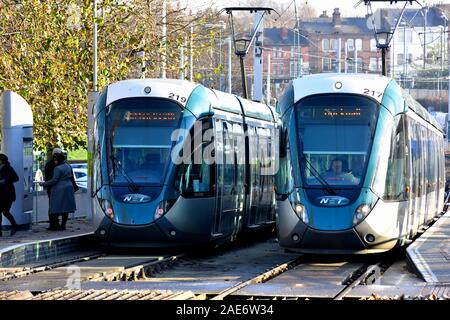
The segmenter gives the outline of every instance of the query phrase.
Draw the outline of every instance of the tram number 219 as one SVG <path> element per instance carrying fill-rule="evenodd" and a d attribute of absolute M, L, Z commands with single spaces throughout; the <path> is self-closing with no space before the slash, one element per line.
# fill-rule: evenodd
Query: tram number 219
<path fill-rule="evenodd" d="M 169 98 L 174 100 L 179 101 L 183 103 L 186 103 L 187 99 L 185 97 L 178 95 L 174 93 L 169 93 Z"/>

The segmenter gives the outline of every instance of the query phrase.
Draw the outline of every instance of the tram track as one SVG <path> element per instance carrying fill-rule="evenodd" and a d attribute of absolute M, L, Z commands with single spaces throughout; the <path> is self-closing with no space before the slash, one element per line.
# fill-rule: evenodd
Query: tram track
<path fill-rule="evenodd" d="M 150 261 L 146 263 L 135 266 L 130 267 L 119 271 L 107 272 L 95 275 L 91 277 L 86 278 L 86 280 L 91 281 L 136 281 L 139 279 L 146 279 L 150 277 L 156 273 L 160 273 L 165 269 L 169 268 L 175 264 L 181 259 L 188 256 L 190 253 L 185 253 L 181 254 L 168 256 L 162 256 L 157 258 L 156 261 Z"/>
<path fill-rule="evenodd" d="M 362 285 L 374 284 L 378 278 L 382 276 L 382 267 L 386 266 L 386 262 L 379 262 L 379 263 L 367 266 L 364 269 L 366 270 L 357 270 L 357 272 L 362 273 L 354 280 L 349 282 L 343 290 L 333 297 L 333 300 L 343 300 L 346 295 L 357 286 Z"/>
<path fill-rule="evenodd" d="M 14 277 L 9 276 L 9 280 L 14 281 L 26 276 L 41 275 L 44 280 L 45 271 L 54 271 L 75 263 L 83 269 L 83 265 L 86 261 L 92 269 L 81 273 L 81 287 L 77 289 L 70 289 L 61 285 L 39 290 L 29 290 L 34 293 L 32 299 L 94 299 L 98 300 L 109 299 L 173 299 L 220 300 L 271 300 L 333 299 L 337 300 L 358 298 L 352 292 L 355 288 L 375 283 L 393 263 L 404 260 L 396 254 L 389 254 L 378 258 L 361 256 L 330 258 L 322 256 L 309 256 L 284 253 L 272 238 L 262 242 L 246 243 L 208 252 L 194 252 L 147 257 L 137 256 L 119 256 L 103 254 L 88 258 L 82 257 L 24 271 Z M 13 285 L 8 293 L 0 287 L 0 297 L 15 297 L 10 293 L 15 289 Z M 113 259 L 121 260 L 112 264 Z"/>
<path fill-rule="evenodd" d="M 90 254 L 71 255 L 67 258 L 60 258 L 53 262 L 44 264 L 40 264 L 33 266 L 14 267 L 8 268 L 1 268 L 0 277 L 0 282 L 25 277 L 34 274 L 42 272 L 51 270 L 57 268 L 75 264 L 80 262 L 87 261 L 101 257 L 105 255 L 104 253 L 88 253 Z"/>

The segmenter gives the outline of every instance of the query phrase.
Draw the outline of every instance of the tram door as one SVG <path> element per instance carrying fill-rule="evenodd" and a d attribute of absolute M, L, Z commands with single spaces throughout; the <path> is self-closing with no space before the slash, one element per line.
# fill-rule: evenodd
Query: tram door
<path fill-rule="evenodd" d="M 273 179 L 270 168 L 271 164 L 270 162 L 271 152 L 271 133 L 270 129 L 266 128 L 258 128 L 259 143 L 258 148 L 258 157 L 260 164 L 259 168 L 260 174 L 260 189 L 259 212 L 257 223 L 260 224 L 266 223 L 266 222 L 271 220 L 270 214 L 271 212 L 272 197 Z"/>
<path fill-rule="evenodd" d="M 239 217 L 238 210 L 239 199 L 237 178 L 238 174 L 235 149 L 235 140 L 233 136 L 233 128 L 232 124 L 221 120 L 216 120 L 216 150 L 217 190 L 214 235 L 220 235 L 227 237 L 231 235 L 235 232 Z"/>
<path fill-rule="evenodd" d="M 412 120 L 409 118 L 405 118 L 406 122 L 407 134 L 406 133 L 407 141 L 407 155 L 408 165 L 407 184 L 410 188 L 408 206 L 408 213 L 409 215 L 408 222 L 409 220 L 408 227 L 412 232 L 411 236 L 415 235 L 414 234 L 416 229 L 415 225 L 416 221 L 415 216 L 415 205 L 416 187 L 414 179 L 415 179 L 415 166 L 416 162 L 417 142 L 413 139 L 415 139 L 414 131 L 412 125 Z"/>
<path fill-rule="evenodd" d="M 418 132 L 419 141 L 420 169 L 419 177 L 420 181 L 419 183 L 420 197 L 420 217 L 419 222 L 421 226 L 425 220 L 426 208 L 426 194 L 427 188 L 426 181 L 427 183 L 426 172 L 426 161 L 425 154 L 426 150 L 424 128 L 419 125 L 417 126 Z"/>
<path fill-rule="evenodd" d="M 250 180 L 248 200 L 249 214 L 247 222 L 247 226 L 251 228 L 256 227 L 259 221 L 259 212 L 261 197 L 261 191 L 260 186 L 261 184 L 260 167 L 259 168 L 260 163 L 258 158 L 260 145 L 256 127 L 248 126 L 249 150 L 249 160 L 250 164 L 249 167 L 250 168 L 249 172 Z"/>

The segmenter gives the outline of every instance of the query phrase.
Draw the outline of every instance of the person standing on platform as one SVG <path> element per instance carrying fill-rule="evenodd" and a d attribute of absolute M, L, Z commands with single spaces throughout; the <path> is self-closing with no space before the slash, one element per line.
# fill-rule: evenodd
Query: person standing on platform
<path fill-rule="evenodd" d="M 45 165 L 44 170 L 44 181 L 48 181 L 52 179 L 53 177 L 53 172 L 55 167 L 55 163 L 54 158 L 56 154 L 63 154 L 62 150 L 59 148 L 54 148 L 51 155 Z M 58 230 L 58 217 L 50 214 L 50 211 L 49 214 L 49 226 L 48 230 Z M 46 189 L 48 196 L 49 200 L 50 198 L 51 190 L 51 186 L 47 186 Z"/>
<path fill-rule="evenodd" d="M 50 180 L 40 183 L 43 187 L 50 188 L 49 203 L 49 214 L 53 223 L 53 230 L 65 230 L 69 213 L 76 211 L 75 192 L 73 182 L 73 174 L 71 166 L 66 162 L 64 154 L 62 153 L 55 153 L 53 157 L 55 166 L 52 177 Z M 62 215 L 61 225 L 59 225 L 58 216 Z"/>
<path fill-rule="evenodd" d="M 2 224 L 2 214 L 10 221 L 11 225 L 11 236 L 15 234 L 18 228 L 17 224 L 13 216 L 10 211 L 12 204 L 16 199 L 14 184 L 16 182 L 19 180 L 18 175 L 10 164 L 6 155 L 0 153 L 0 236 L 2 236 L 2 232 L 1 228 Z"/>

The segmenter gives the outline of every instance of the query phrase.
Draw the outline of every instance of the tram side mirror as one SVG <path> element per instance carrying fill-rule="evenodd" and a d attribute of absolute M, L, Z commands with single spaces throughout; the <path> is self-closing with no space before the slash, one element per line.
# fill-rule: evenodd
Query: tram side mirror
<path fill-rule="evenodd" d="M 275 107 L 275 111 L 279 114 L 281 114 L 281 111 L 280 106 L 277 99 L 275 97 L 274 99 Z"/>

